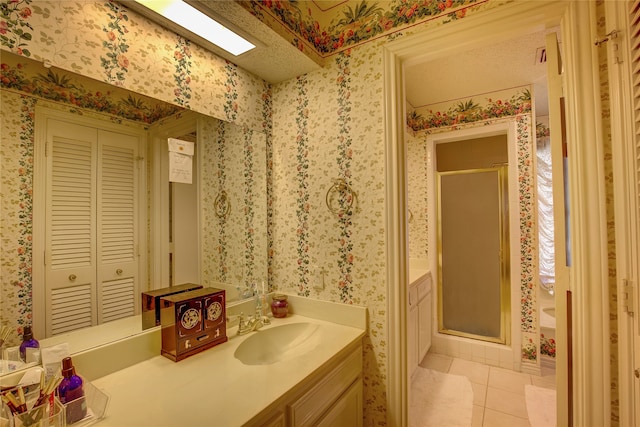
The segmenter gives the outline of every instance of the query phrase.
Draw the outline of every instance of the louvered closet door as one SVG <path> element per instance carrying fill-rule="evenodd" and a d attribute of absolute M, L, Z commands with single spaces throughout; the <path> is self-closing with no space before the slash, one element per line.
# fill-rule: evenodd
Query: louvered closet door
<path fill-rule="evenodd" d="M 47 336 L 53 335 L 95 324 L 96 288 L 96 217 L 96 175 L 97 153 L 95 149 L 97 142 L 97 133 L 95 129 L 50 119 L 47 128 L 47 165 L 48 175 L 46 193 L 47 210 L 46 221 L 46 273 L 45 284 L 47 307 L 46 320 Z"/>
<path fill-rule="evenodd" d="M 136 163 L 138 141 L 137 137 L 100 130 L 98 134 L 99 157 L 98 168 L 99 181 L 98 196 L 98 281 L 99 285 L 98 296 L 98 322 L 102 323 L 134 315 L 135 308 L 139 306 L 136 289 L 138 271 L 137 258 L 137 229 L 135 225 L 138 214 L 137 197 L 137 182 Z"/>

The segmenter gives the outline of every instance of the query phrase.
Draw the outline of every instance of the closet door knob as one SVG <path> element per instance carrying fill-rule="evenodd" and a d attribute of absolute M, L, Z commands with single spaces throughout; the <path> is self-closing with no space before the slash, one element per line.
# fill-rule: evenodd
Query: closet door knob
<path fill-rule="evenodd" d="M 76 280 L 77 278 L 78 277 L 74 274 L 70 274 L 68 278 L 70 282 L 71 281 L 72 282 Z"/>
<path fill-rule="evenodd" d="M 119 269 L 116 270 L 116 274 L 118 275 L 122 275 L 123 271 L 123 270 L 119 268 Z"/>

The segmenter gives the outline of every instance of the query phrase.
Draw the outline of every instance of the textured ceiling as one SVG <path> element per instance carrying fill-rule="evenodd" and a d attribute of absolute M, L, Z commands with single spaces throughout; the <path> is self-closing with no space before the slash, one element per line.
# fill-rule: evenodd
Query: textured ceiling
<path fill-rule="evenodd" d="M 205 0 L 201 0 L 192 3 L 198 3 L 201 9 L 205 8 L 215 16 L 222 17 L 225 24 L 250 39 L 258 47 L 239 56 L 234 56 L 222 51 L 216 53 L 243 68 L 271 83 L 276 83 L 319 69 L 320 65 L 315 62 L 289 42 L 275 32 L 235 1 Z"/>
<path fill-rule="evenodd" d="M 445 101 L 457 100 L 505 89 L 531 84 L 533 87 L 536 115 L 548 115 L 546 73 L 546 63 L 539 63 L 540 49 L 545 47 L 545 33 L 539 32 L 495 44 L 457 53 L 456 55 L 416 65 L 405 70 L 407 100 L 411 106 L 418 108 Z"/>
<path fill-rule="evenodd" d="M 340 0 L 316 0 L 296 1 L 274 0 L 184 0 L 256 44 L 257 48 L 236 57 L 190 33 L 132 1 L 122 0 L 123 4 L 206 48 L 271 83 L 284 81 L 320 68 L 333 56 L 345 50 L 415 26 L 444 15 L 446 20 L 462 19 L 469 9 L 483 4 L 489 0 L 439 0 L 408 4 L 404 1 Z"/>
<path fill-rule="evenodd" d="M 337 0 L 284 1 L 277 0 L 186 0 L 215 17 L 256 44 L 256 49 L 236 57 L 214 48 L 215 53 L 271 83 L 284 81 L 320 68 L 329 58 L 345 49 L 362 44 L 443 15 L 449 20 L 464 18 L 468 8 L 480 6 L 485 0 L 446 0 L 411 4 L 401 1 Z M 458 99 L 529 84 L 533 85 L 537 114 L 546 115 L 546 66 L 537 62 L 536 54 L 544 45 L 544 33 L 537 33 L 516 39 L 459 53 L 453 56 L 414 66 L 406 70 L 407 100 L 414 108 L 445 101 Z"/>

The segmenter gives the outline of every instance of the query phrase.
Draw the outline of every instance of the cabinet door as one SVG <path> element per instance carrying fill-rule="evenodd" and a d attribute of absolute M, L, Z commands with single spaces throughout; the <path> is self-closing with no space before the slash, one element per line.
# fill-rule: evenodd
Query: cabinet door
<path fill-rule="evenodd" d="M 418 327 L 419 331 L 418 342 L 419 349 L 418 356 L 418 363 L 420 363 L 427 353 L 431 345 L 431 316 L 432 312 L 431 305 L 431 294 L 429 293 L 420 301 L 418 309 L 419 314 Z"/>
<path fill-rule="evenodd" d="M 284 412 L 278 412 L 276 415 L 265 424 L 264 423 L 264 427 L 286 427 L 285 416 Z"/>
<path fill-rule="evenodd" d="M 363 427 L 363 402 L 362 380 L 358 379 L 329 410 L 319 422 L 316 427 Z"/>
<path fill-rule="evenodd" d="M 409 315 L 409 319 L 407 327 L 408 337 L 407 335 L 408 347 L 408 366 L 410 375 L 413 375 L 418 366 L 419 361 L 418 358 L 418 334 L 419 312 L 417 304 L 410 308 Z"/>
<path fill-rule="evenodd" d="M 317 425 L 317 420 L 333 408 L 338 396 L 343 396 L 352 384 L 356 381 L 360 381 L 362 370 L 362 348 L 358 347 L 343 361 L 338 364 L 338 366 L 321 379 L 307 391 L 304 395 L 294 402 L 288 405 L 288 420 L 291 427 L 308 427 Z"/>

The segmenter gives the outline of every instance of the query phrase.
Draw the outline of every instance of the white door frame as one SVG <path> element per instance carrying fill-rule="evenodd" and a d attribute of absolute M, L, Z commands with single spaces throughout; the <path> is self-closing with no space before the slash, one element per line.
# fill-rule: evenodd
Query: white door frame
<path fill-rule="evenodd" d="M 470 139 L 488 137 L 498 135 L 505 135 L 507 139 L 508 177 L 508 191 L 509 213 L 504 223 L 508 229 L 509 260 L 504 260 L 509 263 L 509 273 L 510 311 L 509 320 L 510 328 L 507 332 L 509 338 L 507 346 L 511 348 L 513 353 L 513 367 L 519 369 L 521 365 L 520 349 L 521 345 L 520 320 L 520 282 L 521 268 L 519 246 L 520 248 L 520 207 L 518 202 L 518 178 L 515 119 L 485 126 L 481 126 L 439 133 L 427 136 L 426 141 L 427 149 L 427 194 L 437 194 L 436 183 L 437 162 L 436 157 L 436 145 Z M 437 215 L 437 205 L 435 197 L 428 197 L 427 214 L 429 225 L 428 248 L 437 248 L 437 227 L 435 219 Z M 438 287 L 438 275 L 433 272 L 438 272 L 438 256 L 437 251 L 431 251 L 428 258 L 431 272 L 434 279 L 433 304 L 434 313 L 437 313 Z M 434 333 L 436 337 L 442 336 L 436 326 Z"/>
<path fill-rule="evenodd" d="M 384 74 L 386 210 L 386 243 L 388 298 L 388 328 L 387 417 L 389 426 L 408 425 L 408 402 L 406 318 L 407 285 L 407 184 L 406 171 L 404 66 L 448 55 L 455 51 L 561 25 L 565 56 L 567 117 L 567 132 L 569 148 L 569 170 L 573 263 L 570 285 L 573 295 L 573 407 L 570 415 L 565 404 L 558 405 L 558 425 L 567 425 L 570 416 L 574 425 L 610 425 L 609 334 L 607 239 L 603 159 L 597 51 L 593 43 L 596 36 L 595 2 L 547 1 L 509 3 L 419 34 L 398 39 L 384 46 Z M 557 371 L 560 377 L 567 374 L 566 367 L 558 366 Z M 558 396 L 562 395 L 565 390 L 559 389 Z"/>
<path fill-rule="evenodd" d="M 181 112 L 173 119 L 165 119 L 161 123 L 150 126 L 149 131 L 149 143 L 151 178 L 150 225 L 150 255 L 149 290 L 171 286 L 169 275 L 169 266 L 168 255 L 170 251 L 169 242 L 169 171 L 167 138 L 174 137 L 198 130 L 198 114 L 193 112 Z M 201 270 L 201 257 L 199 248 L 198 253 L 198 277 Z M 196 162 L 200 161 L 201 156 L 199 151 L 196 155 Z M 200 221 L 199 214 L 200 210 L 198 205 L 198 230 Z M 196 144 L 196 149 L 200 149 L 201 144 Z M 198 162 L 194 168 L 200 170 Z M 199 240 L 196 247 L 201 248 Z"/>

